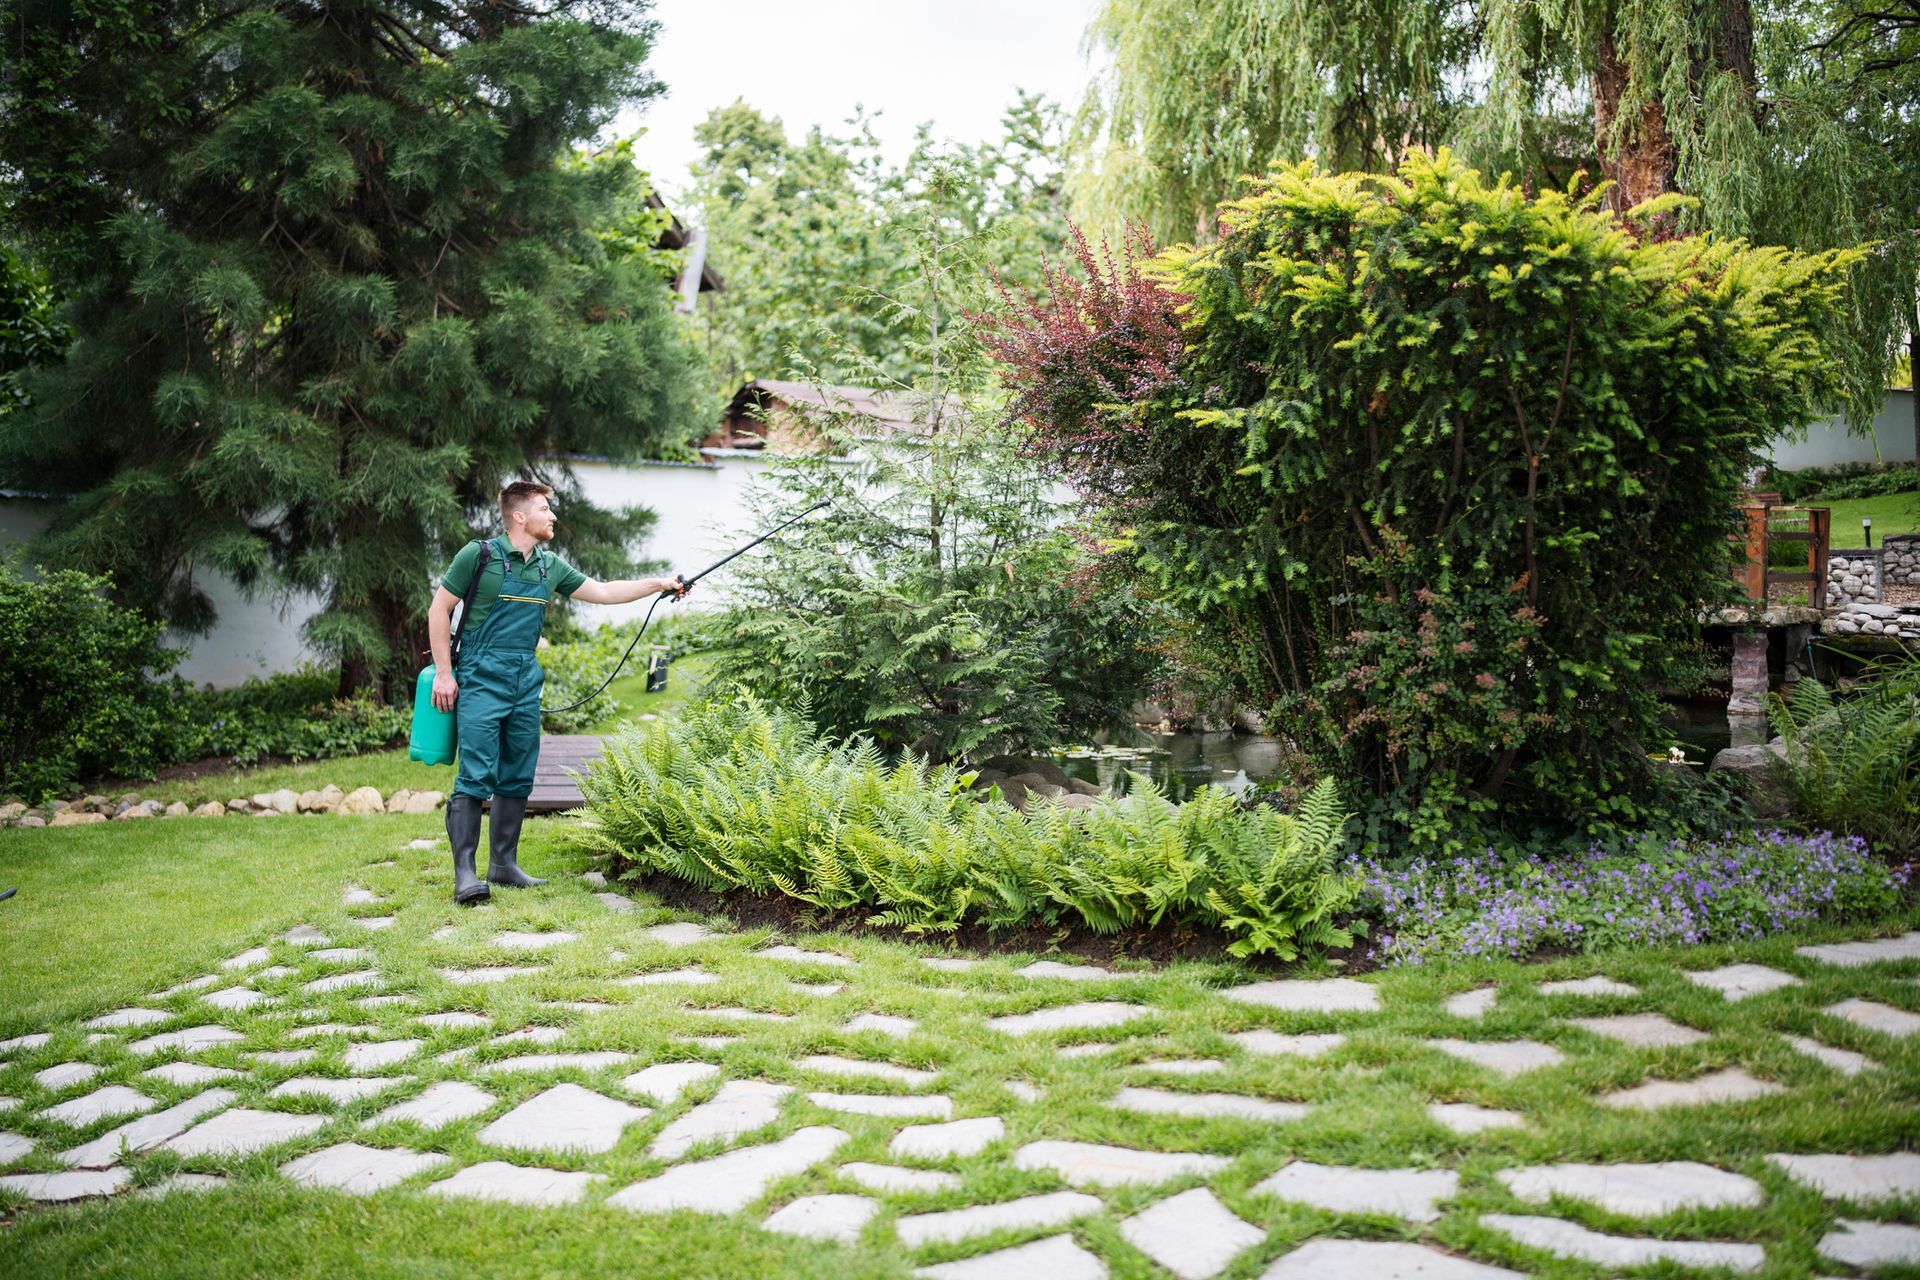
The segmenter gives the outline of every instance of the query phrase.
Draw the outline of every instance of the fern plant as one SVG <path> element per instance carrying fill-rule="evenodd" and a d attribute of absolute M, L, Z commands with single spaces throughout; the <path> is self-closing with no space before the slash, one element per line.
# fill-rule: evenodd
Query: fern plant
<path fill-rule="evenodd" d="M 1836 698 L 1825 686 L 1810 678 L 1795 684 L 1791 699 L 1769 697 L 1770 718 L 1786 749 L 1782 766 L 1800 814 L 1816 825 L 1863 836 L 1883 853 L 1910 853 L 1920 848 L 1920 659 L 1911 656 L 1877 667 L 1863 690 L 1852 698 Z"/>
<path fill-rule="evenodd" d="M 1244 813 L 1226 793 L 1207 789 L 1179 807 L 1142 778 L 1125 798 L 1107 800 L 1087 814 L 1044 803 L 1024 815 L 998 799 L 981 800 L 951 767 L 931 767 L 912 756 L 890 765 L 869 739 L 840 743 L 819 735 L 797 717 L 738 692 L 698 707 L 678 721 L 641 725 L 614 738 L 581 782 L 594 818 L 588 840 L 638 872 L 670 875 L 710 889 L 782 895 L 828 910 L 864 909 L 870 923 L 914 934 L 948 933 L 975 919 L 993 928 L 1074 923 L 1101 932 L 1170 923 L 1217 928 L 1230 935 L 1233 954 L 1293 957 L 1302 949 L 1346 944 L 1353 936 L 1339 921 L 1355 900 L 1360 882 L 1337 863 L 1345 818 L 1330 780 L 1313 789 L 1296 818 L 1266 808 Z"/>

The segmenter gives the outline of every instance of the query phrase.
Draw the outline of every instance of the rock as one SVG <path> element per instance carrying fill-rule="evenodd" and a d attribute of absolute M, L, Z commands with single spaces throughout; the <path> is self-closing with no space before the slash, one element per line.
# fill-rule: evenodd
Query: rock
<path fill-rule="evenodd" d="M 1064 770 L 1056 763 L 1042 759 L 1025 759 L 1008 756 L 998 756 L 985 762 L 985 768 L 997 770 L 1006 776 L 1017 778 L 1029 774 L 1036 775 L 1039 782 L 1066 788 L 1071 780 Z"/>
<path fill-rule="evenodd" d="M 63 800 L 55 800 L 48 806 L 50 813 L 55 814 L 62 812 L 72 807 L 71 802 Z"/>
<path fill-rule="evenodd" d="M 114 803 L 106 796 L 95 794 L 88 794 L 80 803 L 80 807 L 92 811 L 105 813 L 111 811 Z"/>
<path fill-rule="evenodd" d="M 144 819 L 154 816 L 142 807 L 129 807 L 118 812 L 115 816 L 115 820 Z"/>
<path fill-rule="evenodd" d="M 1776 748 L 1769 744 L 1732 746 L 1720 750 L 1709 765 L 1709 772 L 1726 772 L 1747 781 L 1756 814 L 1760 816 L 1778 816 L 1790 809 L 1790 796 L 1781 767 L 1785 758 L 1784 747 Z"/>
<path fill-rule="evenodd" d="M 1098 807 L 1099 801 L 1090 796 L 1075 794 L 1067 794 L 1057 798 L 1057 803 L 1063 808 L 1075 811 L 1090 811 Z"/>
<path fill-rule="evenodd" d="M 1017 810 L 1025 811 L 1028 800 L 1028 789 L 1024 783 L 1014 778 L 1003 778 L 997 783 L 1003 799 Z"/>
<path fill-rule="evenodd" d="M 108 821 L 107 816 L 99 812 L 78 811 L 70 809 L 56 815 L 48 825 L 58 827 L 89 824 Z"/>
<path fill-rule="evenodd" d="M 411 814 L 426 814 L 436 812 L 444 802 L 444 795 L 438 791 L 413 792 L 405 803 L 403 812 Z"/>
<path fill-rule="evenodd" d="M 24 803 L 16 802 L 0 805 L 0 820 L 11 820 L 22 816 L 26 813 L 27 809 Z"/>
<path fill-rule="evenodd" d="M 1069 793 L 1065 785 L 1053 783 L 1036 771 L 1030 771 L 1023 774 L 1014 776 L 1009 780 L 1023 785 L 1030 795 L 1036 794 L 1048 797 L 1058 797 Z"/>
<path fill-rule="evenodd" d="M 990 768 L 981 768 L 974 771 L 973 782 L 969 785 L 978 790 L 984 790 L 991 786 L 1002 782 L 1007 776 L 1003 771 Z"/>
<path fill-rule="evenodd" d="M 1080 779 L 1070 778 L 1067 785 L 1070 791 L 1077 795 L 1092 797 L 1099 797 L 1106 794 L 1106 789 L 1096 784 Z"/>
<path fill-rule="evenodd" d="M 27 815 L 14 820 L 13 825 L 16 829 L 35 829 L 42 828 L 48 825 L 47 820 L 35 815 Z"/>
<path fill-rule="evenodd" d="M 341 802 L 339 811 L 346 814 L 361 815 L 385 812 L 385 804 L 378 790 L 370 786 L 358 788 L 344 797 Z"/>
<path fill-rule="evenodd" d="M 403 788 L 394 792 L 387 800 L 385 804 L 385 811 L 389 813 L 402 813 L 407 811 L 406 806 L 414 793 L 409 789 Z"/>
<path fill-rule="evenodd" d="M 317 790 L 310 789 L 299 793 L 296 806 L 299 812 L 310 813 L 319 810 L 320 794 Z"/>
<path fill-rule="evenodd" d="M 202 817 L 217 817 L 224 816 L 228 811 L 226 807 L 217 801 L 209 801 L 192 810 L 193 816 Z"/>
<path fill-rule="evenodd" d="M 137 793 L 124 793 L 119 799 L 118 803 L 125 805 L 139 805 L 142 801 L 142 797 Z"/>
<path fill-rule="evenodd" d="M 329 784 L 319 790 L 319 799 L 322 806 L 329 809 L 337 807 L 344 798 L 346 793 L 336 785 Z"/>
<path fill-rule="evenodd" d="M 182 801 L 177 801 L 166 806 L 164 810 L 165 816 L 170 817 L 188 816 L 192 812 L 191 807 Z"/>

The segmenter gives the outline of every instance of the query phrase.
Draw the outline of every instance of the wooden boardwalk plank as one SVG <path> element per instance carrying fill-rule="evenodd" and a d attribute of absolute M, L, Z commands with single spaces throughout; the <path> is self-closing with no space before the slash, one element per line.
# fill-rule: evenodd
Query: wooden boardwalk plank
<path fill-rule="evenodd" d="M 543 735 L 533 788 L 528 805 L 528 812 L 546 813 L 580 807 L 585 801 L 577 784 L 567 771 L 580 772 L 603 752 L 604 739 L 596 735 Z"/>

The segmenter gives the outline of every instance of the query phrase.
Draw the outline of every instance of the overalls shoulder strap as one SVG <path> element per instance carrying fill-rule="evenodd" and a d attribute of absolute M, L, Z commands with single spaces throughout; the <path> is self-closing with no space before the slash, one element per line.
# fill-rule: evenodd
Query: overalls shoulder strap
<path fill-rule="evenodd" d="M 492 540 L 475 540 L 480 547 L 477 564 L 462 602 L 461 616 L 452 641 L 452 653 L 457 657 L 460 645 L 480 582 L 493 551 Z"/>

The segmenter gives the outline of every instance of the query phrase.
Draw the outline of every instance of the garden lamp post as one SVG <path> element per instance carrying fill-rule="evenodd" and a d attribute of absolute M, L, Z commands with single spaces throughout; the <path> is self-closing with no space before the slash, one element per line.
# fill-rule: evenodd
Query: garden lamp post
<path fill-rule="evenodd" d="M 1863 536 L 1864 538 L 1863 546 L 1870 549 L 1872 546 L 1872 522 L 1870 517 L 1862 517 Z"/>

